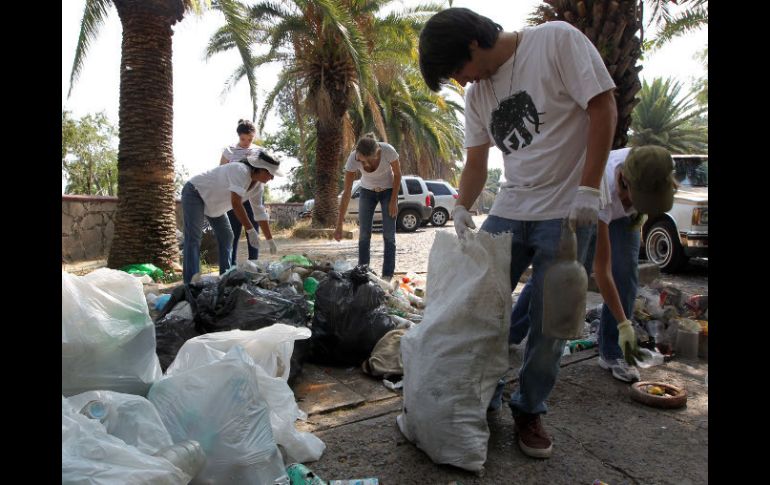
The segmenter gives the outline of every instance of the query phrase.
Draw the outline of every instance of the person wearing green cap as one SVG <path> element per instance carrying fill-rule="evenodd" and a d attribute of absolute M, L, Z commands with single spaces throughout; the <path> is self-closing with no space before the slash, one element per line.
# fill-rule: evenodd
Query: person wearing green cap
<path fill-rule="evenodd" d="M 638 286 L 638 256 L 640 245 L 639 227 L 643 224 L 645 215 L 658 215 L 671 209 L 676 186 L 673 176 L 674 165 L 671 155 L 665 148 L 654 146 L 618 149 L 610 152 L 602 182 L 602 190 L 607 192 L 607 202 L 599 212 L 596 239 L 596 249 L 593 265 L 596 281 L 604 301 L 599 326 L 599 364 L 602 368 L 610 370 L 615 378 L 625 382 L 634 382 L 640 379 L 638 369 L 628 364 L 624 358 L 627 350 L 633 354 L 638 350 L 635 333 L 627 315 L 632 314 Z M 509 343 L 520 343 L 529 331 L 528 309 L 531 296 L 531 284 L 527 282 L 512 310 Z"/>
<path fill-rule="evenodd" d="M 671 209 L 676 188 L 673 176 L 674 165 L 671 155 L 665 148 L 656 146 L 644 146 L 611 151 L 605 170 L 605 181 L 610 193 L 610 201 L 600 210 L 597 228 L 596 250 L 593 267 L 596 281 L 604 300 L 601 314 L 598 339 L 599 349 L 599 364 L 602 368 L 610 370 L 615 378 L 627 382 L 639 381 L 640 377 L 637 367 L 628 365 L 624 356 L 630 358 L 627 352 L 635 353 L 638 349 L 635 332 L 628 317 L 632 314 L 638 287 L 638 259 L 641 235 L 639 229 L 643 223 L 645 215 L 656 216 Z"/>

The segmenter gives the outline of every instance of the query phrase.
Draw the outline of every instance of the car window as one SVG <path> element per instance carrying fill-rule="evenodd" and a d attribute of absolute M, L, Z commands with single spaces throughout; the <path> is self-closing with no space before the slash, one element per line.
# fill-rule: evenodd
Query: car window
<path fill-rule="evenodd" d="M 708 187 L 708 159 L 692 159 L 674 158 L 675 166 L 674 176 L 677 183 L 683 186 L 700 187 Z"/>
<path fill-rule="evenodd" d="M 407 179 L 406 182 L 407 186 L 407 190 L 410 195 L 419 194 L 423 193 L 422 187 L 419 180 L 415 179 Z"/>
<path fill-rule="evenodd" d="M 402 183 L 399 187 L 398 195 L 403 195 L 403 185 Z"/>
<path fill-rule="evenodd" d="M 442 195 L 452 195 L 452 194 L 448 187 L 441 183 L 436 183 L 426 182 L 427 188 L 437 196 Z"/>

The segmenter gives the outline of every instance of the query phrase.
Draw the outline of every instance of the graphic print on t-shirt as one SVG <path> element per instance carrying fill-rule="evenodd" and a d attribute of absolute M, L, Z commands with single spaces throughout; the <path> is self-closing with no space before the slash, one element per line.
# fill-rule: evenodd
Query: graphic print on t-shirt
<path fill-rule="evenodd" d="M 539 134 L 539 126 L 544 124 L 539 117 L 546 113 L 538 111 L 530 95 L 525 91 L 518 91 L 500 102 L 497 108 L 492 111 L 490 125 L 490 131 L 497 147 L 506 155 L 511 153 L 509 146 L 515 150 L 519 149 L 520 143 L 516 131 L 523 140 L 522 148 L 527 147 L 533 140 L 533 135 L 526 126 L 525 120 L 533 124 L 535 133 Z"/>

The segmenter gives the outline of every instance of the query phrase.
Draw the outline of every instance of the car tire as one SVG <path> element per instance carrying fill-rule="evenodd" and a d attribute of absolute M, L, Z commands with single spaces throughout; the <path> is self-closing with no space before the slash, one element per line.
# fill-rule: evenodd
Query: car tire
<path fill-rule="evenodd" d="M 654 224 L 650 229 L 646 235 L 644 245 L 647 258 L 652 262 L 658 265 L 662 272 L 673 273 L 679 271 L 685 266 L 689 259 L 685 254 L 674 225 L 669 220 L 663 220 Z"/>
<path fill-rule="evenodd" d="M 421 216 L 416 210 L 412 209 L 404 209 L 398 214 L 397 223 L 397 230 L 404 232 L 413 232 L 417 230 L 420 226 L 421 220 Z"/>
<path fill-rule="evenodd" d="M 447 210 L 443 208 L 438 208 L 433 211 L 431 218 L 431 223 L 433 226 L 440 227 L 445 225 L 449 219 L 449 215 Z"/>

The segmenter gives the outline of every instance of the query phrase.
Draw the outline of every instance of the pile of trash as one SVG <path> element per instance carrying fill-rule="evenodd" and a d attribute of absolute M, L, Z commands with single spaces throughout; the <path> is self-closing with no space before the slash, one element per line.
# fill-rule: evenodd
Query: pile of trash
<path fill-rule="evenodd" d="M 708 295 L 704 294 L 687 295 L 677 288 L 672 286 L 639 287 L 633 313 L 630 317 L 640 349 L 648 349 L 643 355 L 655 357 L 657 363 L 678 356 L 691 359 L 698 358 L 708 358 Z M 601 303 L 587 312 L 583 339 L 569 341 L 565 347 L 565 354 L 594 347 L 597 345 L 602 306 Z"/>
<path fill-rule="evenodd" d="M 295 341 L 307 340 L 312 332 L 306 327 L 307 307 L 300 304 L 296 295 L 249 286 L 252 281 L 235 271 L 214 282 L 204 280 L 171 295 L 164 318 L 193 323 L 177 333 L 187 337 L 193 333 L 235 325 L 260 329 L 213 331 L 184 340 L 164 374 L 156 353 L 155 326 L 151 319 L 140 279 L 120 270 L 100 269 L 80 278 L 62 271 L 62 483 L 150 483 L 173 484 L 226 482 L 236 476 L 235 483 L 253 484 L 272 483 L 289 484 L 285 463 L 315 461 L 321 457 L 326 445 L 314 435 L 296 430 L 295 421 L 308 417 L 298 407 L 288 381 Z M 190 308 L 171 312 L 182 302 Z M 254 295 L 244 304 L 243 292 Z M 173 327 L 169 319 L 162 325 Z M 237 320 L 247 314 L 251 319 Z"/>
<path fill-rule="evenodd" d="M 121 270 L 101 269 L 80 277 L 62 271 L 62 482 L 102 483 L 135 477 L 155 483 L 214 483 L 238 476 L 238 483 L 289 483 L 285 464 L 318 460 L 326 447 L 318 437 L 297 430 L 294 422 L 308 418 L 298 407 L 290 385 L 306 361 L 345 366 L 360 365 L 371 375 L 389 377 L 404 374 L 400 354 L 400 337 L 423 319 L 425 279 L 414 274 L 384 282 L 365 266 L 355 267 L 349 262 L 289 255 L 274 263 L 245 261 L 221 276 L 196 277 L 189 285 L 180 284 L 168 294 L 156 294 L 161 275 L 148 265 Z"/>

